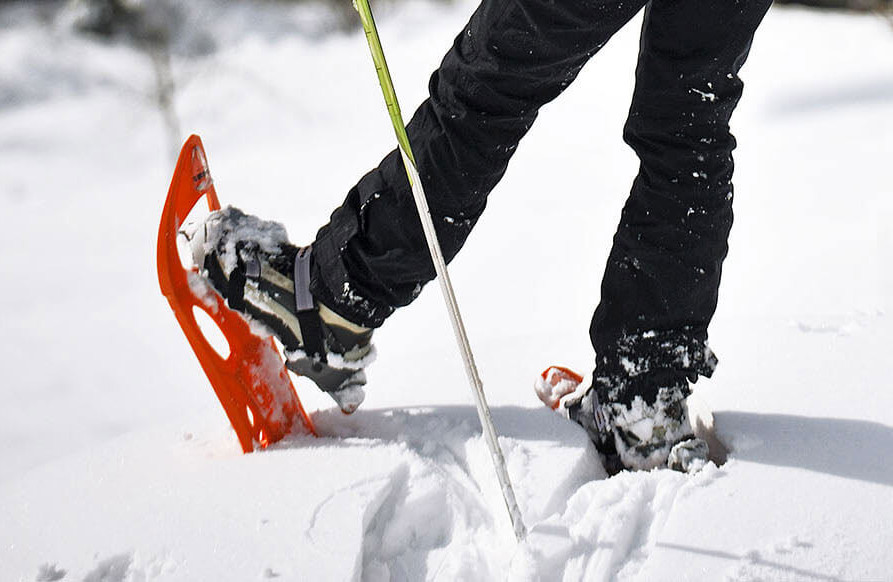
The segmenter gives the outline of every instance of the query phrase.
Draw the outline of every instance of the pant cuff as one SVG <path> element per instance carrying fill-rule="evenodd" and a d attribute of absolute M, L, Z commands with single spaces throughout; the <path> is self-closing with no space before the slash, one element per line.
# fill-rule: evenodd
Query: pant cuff
<path fill-rule="evenodd" d="M 654 402 L 660 389 L 685 385 L 686 390 L 689 382 L 695 382 L 699 376 L 711 377 L 719 360 L 707 344 L 705 334 L 696 334 L 687 329 L 680 331 L 651 331 L 624 335 L 612 345 L 597 349 L 596 367 L 593 377 L 593 384 L 601 401 L 628 404 L 638 395 L 647 403 Z"/>

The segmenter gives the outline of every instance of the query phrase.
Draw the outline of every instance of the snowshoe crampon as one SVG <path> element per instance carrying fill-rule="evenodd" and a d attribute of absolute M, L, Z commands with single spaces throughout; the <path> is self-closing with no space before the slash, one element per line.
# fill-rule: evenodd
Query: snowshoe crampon
<path fill-rule="evenodd" d="M 314 426 L 301 404 L 276 345 L 271 337 L 262 338 L 252 333 L 248 322 L 238 313 L 228 308 L 224 300 L 201 276 L 196 267 L 184 268 L 177 246 L 178 233 L 187 217 L 202 197 L 206 197 L 209 210 L 217 210 L 221 207 L 210 175 L 201 139 L 193 134 L 186 142 L 181 151 L 164 207 L 158 234 L 157 265 L 160 286 L 229 419 L 244 452 L 252 452 L 256 446 L 263 448 L 293 432 L 315 434 Z M 196 315 L 197 309 L 207 314 L 226 339 L 229 354 L 220 354 L 210 343 L 197 322 Z"/>

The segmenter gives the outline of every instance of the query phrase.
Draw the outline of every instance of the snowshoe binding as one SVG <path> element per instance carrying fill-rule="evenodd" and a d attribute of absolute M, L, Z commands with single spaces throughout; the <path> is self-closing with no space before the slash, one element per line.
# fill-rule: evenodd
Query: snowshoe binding
<path fill-rule="evenodd" d="M 722 465 L 727 452 L 715 436 L 712 415 L 705 406 L 691 397 L 688 382 L 685 378 L 665 379 L 653 403 L 647 403 L 638 395 L 628 403 L 611 402 L 600 403 L 592 383 L 585 382 L 582 376 L 566 368 L 552 366 L 544 371 L 535 386 L 537 394 L 544 403 L 582 426 L 591 438 L 602 457 L 606 471 L 612 475 L 624 470 L 648 470 L 658 467 L 668 467 L 674 470 L 691 473 L 698 471 L 710 460 Z M 691 421 L 692 412 L 697 414 L 694 428 Z"/>
<path fill-rule="evenodd" d="M 202 266 L 202 273 L 231 308 L 250 317 L 252 323 L 278 338 L 283 345 L 289 369 L 314 381 L 320 389 L 329 394 L 345 414 L 354 412 L 364 399 L 365 368 L 374 358 L 374 348 L 371 342 L 372 330 L 351 323 L 323 305 L 316 302 L 309 291 L 312 247 L 297 247 L 291 244 L 282 225 L 245 214 L 237 208 L 228 207 L 210 214 L 205 221 L 186 232 L 195 264 Z"/>

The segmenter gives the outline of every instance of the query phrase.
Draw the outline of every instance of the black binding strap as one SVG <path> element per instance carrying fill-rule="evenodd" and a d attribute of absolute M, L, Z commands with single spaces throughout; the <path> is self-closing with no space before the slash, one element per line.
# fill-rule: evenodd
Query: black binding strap
<path fill-rule="evenodd" d="M 297 318 L 301 329 L 303 348 L 307 355 L 322 362 L 326 362 L 322 327 L 318 312 L 315 306 L 313 297 L 309 290 L 310 282 L 310 259 L 312 251 L 312 246 L 300 248 L 295 258 L 294 271 L 295 298 Z"/>
<path fill-rule="evenodd" d="M 244 290 L 246 279 L 244 272 L 241 268 L 237 268 L 232 271 L 227 282 L 226 295 L 228 305 L 231 309 L 243 312 L 245 311 L 246 305 L 244 298 Z"/>
<path fill-rule="evenodd" d="M 247 307 L 244 297 L 245 286 L 247 279 L 257 280 L 260 276 L 260 261 L 257 255 L 257 250 L 241 242 L 236 246 L 237 268 L 233 270 L 226 284 L 226 296 L 230 308 L 238 311 L 245 312 Z"/>

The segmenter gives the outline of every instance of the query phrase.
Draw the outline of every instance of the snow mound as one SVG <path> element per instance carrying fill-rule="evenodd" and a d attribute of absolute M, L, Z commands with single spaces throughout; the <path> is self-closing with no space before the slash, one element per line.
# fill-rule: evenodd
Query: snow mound
<path fill-rule="evenodd" d="M 250 580 L 267 578 L 329 580 L 463 580 L 499 578 L 514 553 L 514 540 L 473 407 L 457 406 L 425 409 L 360 411 L 349 417 L 334 411 L 319 412 L 314 419 L 323 437 L 294 437 L 258 454 L 243 455 L 217 413 L 189 429 L 169 428 L 130 435 L 95 450 L 48 465 L 0 488 L 0 519 L 5 525 L 0 534 L 0 579 L 153 580 Z M 520 493 L 519 502 L 527 520 L 534 524 L 550 514 L 562 515 L 571 493 L 587 482 L 603 477 L 595 453 L 582 431 L 547 410 L 506 407 L 493 410 L 511 475 Z"/>

